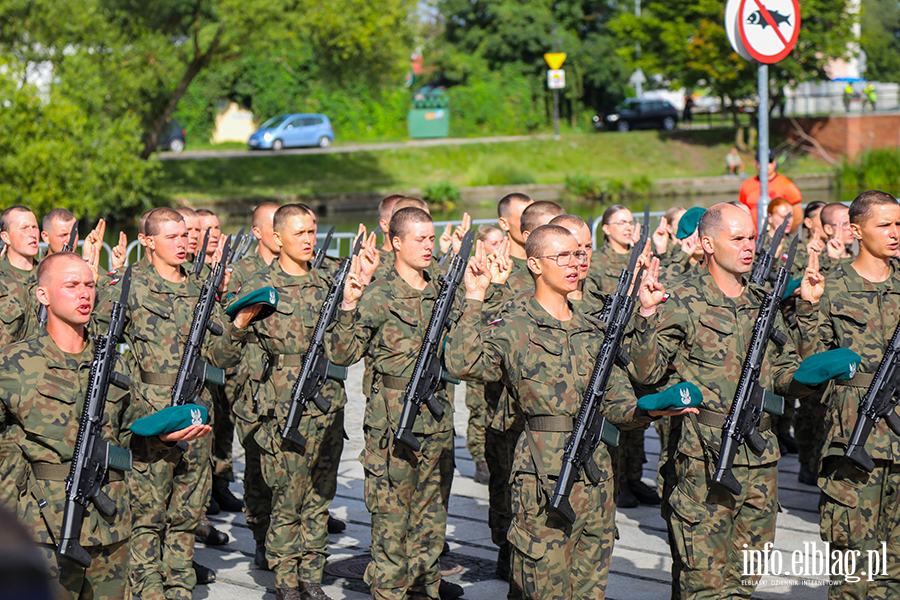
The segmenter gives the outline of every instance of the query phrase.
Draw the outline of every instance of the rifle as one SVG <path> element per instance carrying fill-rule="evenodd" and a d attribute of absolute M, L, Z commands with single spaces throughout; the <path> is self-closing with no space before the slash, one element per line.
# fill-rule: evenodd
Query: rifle
<path fill-rule="evenodd" d="M 627 265 L 620 276 L 615 293 L 606 302 L 603 312 L 606 329 L 603 342 L 598 353 L 588 385 L 583 394 L 582 401 L 573 430 L 566 443 L 561 470 L 552 496 L 549 500 L 549 508 L 571 525 L 576 521 L 576 515 L 568 499 L 576 478 L 583 468 L 586 477 L 593 483 L 600 482 L 601 473 L 593 460 L 593 453 L 602 440 L 612 446 L 617 446 L 619 433 L 617 428 L 606 420 L 600 411 L 605 400 L 606 388 L 614 363 L 626 366 L 631 361 L 620 345 L 633 311 L 644 270 L 643 266 L 635 278 L 635 270 L 639 256 L 643 252 L 648 234 L 649 210 L 647 205 L 644 214 L 644 224 L 640 242 L 634 245 Z"/>
<path fill-rule="evenodd" d="M 359 254 L 364 236 L 359 235 L 351 254 L 344 258 L 329 289 L 325 300 L 320 310 L 318 319 L 308 348 L 304 356 L 300 374 L 293 387 L 290 407 L 286 423 L 281 437 L 304 447 L 307 442 L 298 429 L 301 418 L 310 400 L 324 413 L 330 408 L 330 404 L 319 392 L 326 379 L 329 363 L 324 354 L 324 340 L 325 332 L 334 319 L 341 301 L 346 280 L 350 270 L 352 257 Z"/>
<path fill-rule="evenodd" d="M 788 221 L 786 218 L 777 229 L 768 248 L 761 253 L 754 264 L 749 280 L 752 283 L 761 286 L 767 282 L 775 259 L 775 254 L 784 237 Z M 765 222 L 768 223 L 768 216 Z"/>
<path fill-rule="evenodd" d="M 767 405 L 765 390 L 758 382 L 766 350 L 770 339 L 782 348 L 787 341 L 785 334 L 775 329 L 775 323 L 779 310 L 780 302 L 790 278 L 790 270 L 793 263 L 799 238 L 799 234 L 792 240 L 786 262 L 779 269 L 772 292 L 766 295 L 759 310 L 732 404 L 722 429 L 721 448 L 713 480 L 735 495 L 740 494 L 742 487 L 731 471 L 738 448 L 746 442 L 752 452 L 758 456 L 762 454 L 767 445 L 757 429 L 764 410 L 780 415 L 783 409 L 776 406 Z"/>
<path fill-rule="evenodd" d="M 452 259 L 446 275 L 441 275 L 439 292 L 434 304 L 430 320 L 416 362 L 413 374 L 408 383 L 404 395 L 404 404 L 395 438 L 415 451 L 420 450 L 420 445 L 412 431 L 416 419 L 423 402 L 436 418 L 440 419 L 444 413 L 444 406 L 434 396 L 441 379 L 442 367 L 438 354 L 441 350 L 440 338 L 449 324 L 450 311 L 453 305 L 457 290 L 463 278 L 474 240 L 474 229 L 470 229 L 463 239 L 460 250 Z"/>
<path fill-rule="evenodd" d="M 209 278 L 204 282 L 193 314 L 193 318 L 177 376 L 176 382 L 172 389 L 173 405 L 181 405 L 193 402 L 199 394 L 203 384 L 207 379 L 207 371 L 211 369 L 201 358 L 203 343 L 207 329 L 215 335 L 221 335 L 223 331 L 222 327 L 211 320 L 212 313 L 216 300 L 217 292 L 224 278 L 227 258 L 230 254 L 231 239 L 229 237 L 222 254 L 222 259 L 213 266 Z"/>
<path fill-rule="evenodd" d="M 327 233 L 312 262 L 311 267 L 315 269 L 320 269 L 324 261 L 325 256 L 335 231 L 335 226 L 332 226 Z"/>
<path fill-rule="evenodd" d="M 226 257 L 223 251 L 223 259 L 226 265 L 232 264 L 237 259 L 237 255 L 238 247 L 240 244 L 244 235 L 245 228 L 242 227 L 238 234 L 234 238 L 234 242 L 231 246 L 231 250 L 230 254 Z"/>
<path fill-rule="evenodd" d="M 77 224 L 78 226 L 77 219 L 73 224 L 67 243 L 62 248 L 61 252 L 72 252 L 78 233 Z M 41 303 L 38 314 L 38 327 L 44 327 L 47 321 L 47 306 L 42 304 Z"/>
<path fill-rule="evenodd" d="M 125 308 L 130 290 L 131 270 L 129 266 L 122 280 L 122 291 L 118 302 L 114 302 L 107 334 L 96 339 L 89 383 L 85 399 L 69 474 L 66 480 L 66 496 L 58 552 L 85 567 L 89 567 L 92 561 L 91 556 L 80 544 L 80 536 L 86 509 L 89 502 L 93 503 L 103 516 L 110 517 L 116 513 L 116 504 L 102 490 L 110 467 L 131 470 L 131 451 L 113 446 L 101 438 L 105 404 L 110 383 L 126 391 L 130 385 L 129 378 L 113 371 L 117 354 L 117 345 L 122 336 L 125 320 Z"/>
<path fill-rule="evenodd" d="M 855 425 L 844 455 L 861 469 L 869 473 L 874 470 L 874 463 L 864 448 L 869 435 L 874 426 L 883 418 L 891 429 L 900 436 L 900 417 L 895 411 L 898 401 L 897 395 L 900 388 L 900 371 L 897 367 L 900 359 L 900 323 L 895 330 L 866 394 L 860 403 L 858 420 Z"/>
<path fill-rule="evenodd" d="M 238 244 L 238 248 L 235 254 L 234 261 L 242 259 L 247 253 L 251 244 L 253 237 L 251 234 L 245 234 Z"/>
<path fill-rule="evenodd" d="M 206 233 L 199 252 L 194 257 L 194 262 L 191 275 L 195 277 L 199 276 L 205 263 L 205 257 L 210 235 L 210 228 L 207 228 Z"/>

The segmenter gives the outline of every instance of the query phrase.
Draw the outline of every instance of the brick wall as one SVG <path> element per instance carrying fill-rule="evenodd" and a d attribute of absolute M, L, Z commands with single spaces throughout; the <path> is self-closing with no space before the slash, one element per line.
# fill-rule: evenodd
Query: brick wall
<path fill-rule="evenodd" d="M 794 119 L 804 132 L 815 139 L 829 154 L 836 158 L 845 155 L 852 157 L 864 150 L 900 146 L 900 114 L 852 115 L 799 118 Z M 790 119 L 773 119 L 770 126 L 772 132 L 793 140 L 801 141 L 802 137 L 797 132 Z M 809 147 L 808 142 L 803 145 Z"/>

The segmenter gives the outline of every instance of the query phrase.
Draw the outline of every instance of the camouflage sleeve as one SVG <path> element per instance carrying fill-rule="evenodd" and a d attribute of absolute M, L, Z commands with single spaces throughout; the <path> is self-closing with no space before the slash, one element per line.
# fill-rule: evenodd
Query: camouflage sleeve
<path fill-rule="evenodd" d="M 324 348 L 326 357 L 331 363 L 342 366 L 349 366 L 360 360 L 365 353 L 371 340 L 380 326 L 381 318 L 372 302 L 363 307 L 358 305 L 353 311 L 345 311 L 339 308 L 336 317 L 326 332 Z"/>
<path fill-rule="evenodd" d="M 515 358 L 515 349 L 512 344 L 505 344 L 495 333 L 495 324 L 483 330 L 482 321 L 483 302 L 466 299 L 462 315 L 458 321 L 452 325 L 448 336 L 444 359 L 447 370 L 458 379 L 490 382 L 501 380 L 504 360 L 509 364 L 517 364 Z M 473 344 L 473 340 L 478 340 L 481 344 Z"/>
<path fill-rule="evenodd" d="M 801 357 L 805 358 L 830 348 L 834 337 L 832 323 L 828 316 L 830 311 L 828 300 L 824 294 L 818 303 L 814 304 L 802 299 L 798 300 L 796 313 L 799 335 L 798 351 Z"/>
<path fill-rule="evenodd" d="M 792 336 L 787 335 L 788 331 L 786 323 L 780 310 L 777 315 L 775 325 L 776 329 L 786 334 L 787 341 L 783 347 L 779 348 L 774 342 L 770 342 L 769 348 L 775 351 L 774 359 L 771 363 L 773 392 L 779 395 L 795 398 L 810 394 L 813 390 L 793 380 L 793 376 L 801 360 L 793 341 Z"/>
<path fill-rule="evenodd" d="M 627 375 L 617 366 L 613 366 L 607 386 L 606 401 L 603 408 L 604 417 L 614 424 L 621 430 L 645 429 L 654 419 L 643 410 L 637 408 L 637 398 Z"/>
<path fill-rule="evenodd" d="M 628 368 L 628 374 L 635 382 L 651 385 L 658 383 L 665 377 L 668 366 L 678 347 L 686 337 L 688 325 L 684 309 L 673 303 L 671 307 L 660 305 L 656 313 L 647 318 L 636 313 L 634 319 L 634 329 L 630 343 L 631 362 Z M 670 298 L 670 302 L 676 299 Z"/>
<path fill-rule="evenodd" d="M 220 304 L 215 304 L 211 320 L 221 325 L 224 333 L 220 336 L 207 335 L 205 353 L 208 361 L 213 366 L 223 369 L 235 366 L 239 364 L 243 354 L 243 350 L 247 342 L 247 336 L 250 328 L 242 329 L 237 328 L 224 317 L 224 312 Z"/>
<path fill-rule="evenodd" d="M 483 304 L 482 313 L 486 318 L 491 319 L 495 317 L 499 317 L 505 305 L 513 296 L 512 288 L 507 283 L 501 284 L 497 284 L 491 283 L 487 290 Z"/>

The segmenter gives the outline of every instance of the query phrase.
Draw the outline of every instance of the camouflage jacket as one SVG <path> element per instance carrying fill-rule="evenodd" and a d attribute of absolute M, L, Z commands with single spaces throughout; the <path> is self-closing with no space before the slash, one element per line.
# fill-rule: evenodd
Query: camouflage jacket
<path fill-rule="evenodd" d="M 616 253 L 608 243 L 594 251 L 585 286 L 590 285 L 606 295 L 614 294 L 622 272 L 628 265 L 630 253 L 622 254 Z"/>
<path fill-rule="evenodd" d="M 406 381 L 412 376 L 439 290 L 426 269 L 425 276 L 428 282 L 424 290 L 416 290 L 404 281 L 394 268 L 383 278 L 372 282 L 365 290 L 355 311 L 340 310 L 326 337 L 326 355 L 331 362 L 340 365 L 351 365 L 365 356 L 370 357 L 375 371 L 371 391 L 363 390 L 368 399 L 364 421 L 365 428 L 395 431 L 403 406 L 404 390 L 388 386 L 384 380 L 384 375 Z M 442 382 L 434 396 L 444 404 L 445 412 L 439 421 L 427 408 L 421 409 L 415 423 L 414 433 L 427 434 L 453 430 L 453 403 Z"/>
<path fill-rule="evenodd" d="M 679 260 L 673 261 L 663 270 L 661 270 L 659 278 L 665 285 L 671 287 L 687 279 L 708 271 L 700 262 L 692 262 L 689 256 L 679 251 L 680 256 Z"/>
<path fill-rule="evenodd" d="M 133 271 L 130 293 L 127 304 L 124 338 L 130 348 L 137 371 L 132 374 L 132 389 L 137 399 L 146 403 L 145 409 L 148 414 L 172 405 L 171 389 L 179 369 L 200 291 L 190 276 L 178 285 L 164 280 L 152 265 L 142 264 Z M 246 340 L 247 331 L 236 329 L 230 324 L 223 327 L 225 333 L 218 337 L 208 332 L 205 337 L 204 357 L 213 367 L 224 368 L 237 364 L 241 357 L 241 342 Z M 109 286 L 98 292 L 98 319 L 106 327 L 111 311 L 111 303 L 118 300 L 121 292 L 115 278 Z M 144 383 L 144 377 L 170 376 L 172 383 Z M 213 308 L 212 321 L 224 325 L 218 305 Z"/>
<path fill-rule="evenodd" d="M 890 277 L 884 282 L 873 283 L 861 277 L 850 264 L 838 269 L 826 278 L 824 293 L 817 306 L 801 299 L 797 305 L 797 316 L 801 337 L 799 351 L 804 358 L 816 353 L 835 348 L 848 348 L 859 354 L 862 359 L 856 375 L 875 373 L 883 357 L 891 336 L 900 321 L 900 272 L 895 264 Z M 844 385 L 834 385 L 827 403 L 825 456 L 842 455 L 858 418 L 859 405 L 868 387 L 852 387 Z M 865 450 L 872 458 L 900 463 L 900 439 L 882 419 L 874 427 L 867 440 Z"/>
<path fill-rule="evenodd" d="M 0 275 L 14 280 L 25 286 L 31 291 L 36 284 L 37 267 L 39 262 L 36 258 L 35 263 L 31 271 L 25 271 L 13 266 L 10 262 L 7 256 L 3 256 L 0 260 Z"/>
<path fill-rule="evenodd" d="M 63 353 L 46 331 L 6 347 L 0 358 L 0 426 L 9 426 L 3 437 L 19 446 L 22 459 L 29 464 L 69 465 L 72 461 L 93 359 L 93 344 L 89 343 L 81 355 Z M 18 472 L 18 481 L 7 481 L 6 485 L 19 487 L 17 509 L 19 520 L 28 527 L 36 541 L 47 544 L 58 543 L 66 495 L 66 481 L 32 478 L 30 467 Z M 110 385 L 103 420 L 103 438 L 116 446 L 133 449 L 136 458 L 146 459 L 169 448 L 158 439 L 133 436 L 127 428 L 139 416 L 128 393 Z M 126 482 L 120 479 L 103 485 L 103 491 L 116 503 L 117 511 L 113 517 L 104 517 L 92 505 L 88 506 L 80 540 L 83 546 L 107 545 L 125 540 L 131 535 L 130 498 Z M 43 509 L 38 505 L 43 497 L 49 506 Z M 124 362 L 120 357 L 117 370 L 123 372 Z"/>
<path fill-rule="evenodd" d="M 450 330 L 444 362 L 451 374 L 465 380 L 486 381 L 501 380 L 509 391 L 517 410 L 528 419 L 539 416 L 561 416 L 576 417 L 602 341 L 605 328 L 602 323 L 575 310 L 571 320 L 562 322 L 550 316 L 533 297 L 528 302 L 486 327 L 482 326 L 482 302 L 467 300 L 462 317 Z M 618 367 L 614 367 L 607 386 L 607 393 L 603 413 L 614 423 L 628 422 L 638 417 L 635 399 L 625 375 Z M 556 476 L 561 468 L 564 447 L 571 432 L 534 431 L 533 435 L 539 455 L 544 472 Z M 512 471 L 533 473 L 535 469 L 525 436 L 520 436 L 515 453 Z M 595 451 L 594 458 L 604 475 L 603 480 L 612 478 L 612 465 L 607 445 L 600 443 Z"/>
<path fill-rule="evenodd" d="M 248 290 L 268 286 L 275 288 L 279 295 L 278 305 L 275 313 L 251 326 L 255 333 L 258 347 L 263 354 L 269 356 L 270 372 L 261 392 L 257 409 L 260 416 L 274 416 L 282 423 L 287 417 L 293 386 L 302 369 L 299 364 L 286 365 L 285 363 L 300 361 L 308 349 L 319 315 L 331 282 L 317 270 L 311 270 L 307 275 L 298 277 L 287 274 L 277 260 L 270 265 L 252 275 L 244 284 Z M 322 394 L 331 404 L 330 412 L 339 411 L 346 403 L 346 396 L 342 382 L 329 378 L 322 389 Z M 262 375 L 262 365 L 254 365 L 250 377 L 258 383 Z M 321 416 L 321 412 L 312 402 L 307 406 L 306 414 Z"/>
<path fill-rule="evenodd" d="M 393 250 L 386 250 L 381 246 L 378 247 L 380 258 L 379 263 L 372 277 L 372 281 L 383 278 L 390 272 L 393 270 L 395 260 L 395 256 Z M 384 235 L 388 235 L 386 231 Z"/>
<path fill-rule="evenodd" d="M 639 383 L 653 385 L 665 378 L 670 363 L 674 369 L 670 384 L 687 381 L 697 384 L 703 394 L 701 409 L 726 415 L 731 407 L 761 303 L 765 293 L 761 288 L 745 283 L 744 293 L 737 298 L 725 297 L 708 271 L 672 287 L 668 300 L 659 306 L 657 312 L 647 319 L 636 313 L 633 336 L 630 342 L 630 375 Z M 787 395 L 799 358 L 790 339 L 782 349 L 769 342 L 759 381 L 764 388 L 778 395 Z M 721 429 L 698 423 L 701 440 L 692 424 L 684 423 L 678 449 L 682 454 L 703 460 L 707 448 L 717 447 L 721 437 Z M 744 445 L 739 449 L 734 465 L 760 465 L 775 462 L 780 456 L 778 444 L 774 431 L 770 429 L 761 433 L 768 446 L 759 458 Z M 775 327 L 786 333 L 785 325 L 779 311 Z M 799 396 L 801 390 L 791 390 L 790 395 Z"/>
<path fill-rule="evenodd" d="M 37 325 L 36 299 L 26 286 L 13 279 L 0 276 L 0 329 L 0 349 L 16 341 L 22 340 L 35 332 Z"/>

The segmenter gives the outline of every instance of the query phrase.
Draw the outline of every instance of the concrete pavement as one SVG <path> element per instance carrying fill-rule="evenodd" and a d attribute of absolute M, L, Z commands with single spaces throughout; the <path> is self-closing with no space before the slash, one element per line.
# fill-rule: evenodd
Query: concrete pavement
<path fill-rule="evenodd" d="M 451 497 L 447 536 L 451 551 L 441 562 L 447 579 L 464 586 L 465 598 L 473 600 L 492 600 L 506 598 L 506 584 L 493 578 L 496 555 L 487 524 L 487 487 L 473 482 L 474 464 L 465 448 L 465 435 L 468 412 L 464 405 L 464 386 L 457 386 L 455 424 L 457 435 L 455 439 L 457 466 Z M 336 496 L 331 512 L 348 523 L 344 534 L 332 536 L 323 589 L 334 599 L 362 599 L 370 596 L 361 578 L 370 544 L 370 521 L 363 500 L 363 470 L 357 459 L 363 443 L 361 427 L 364 405 L 361 389 L 362 365 L 351 367 L 347 387 L 349 402 L 346 412 L 346 430 L 351 439 L 345 443 Z M 671 560 L 666 539 L 665 526 L 657 507 L 642 507 L 617 511 L 617 522 L 620 535 L 614 551 L 607 597 L 613 600 L 663 600 L 669 597 Z M 229 534 L 233 541 L 226 547 L 217 548 L 197 546 L 197 561 L 217 570 L 218 582 L 208 586 L 198 586 L 193 598 L 221 600 L 274 600 L 274 576 L 253 566 L 254 542 L 241 514 L 222 513 L 211 518 L 215 525 Z M 780 462 L 779 495 L 782 511 L 778 516 L 775 549 L 781 551 L 787 568 L 792 551 L 803 550 L 805 542 L 814 542 L 821 548 L 818 532 L 818 489 L 797 482 L 798 463 L 795 456 L 788 456 Z M 786 598 L 797 600 L 824 599 L 827 595 L 825 587 L 812 585 L 814 578 L 764 577 L 766 584 L 759 587 L 754 597 L 763 600 Z M 654 483 L 659 444 L 655 430 L 651 427 L 647 433 L 647 451 L 649 462 L 645 465 L 644 482 Z M 235 444 L 235 459 L 239 480 L 243 471 L 242 450 Z M 240 481 L 231 486 L 236 495 L 240 495 L 242 487 Z"/>

